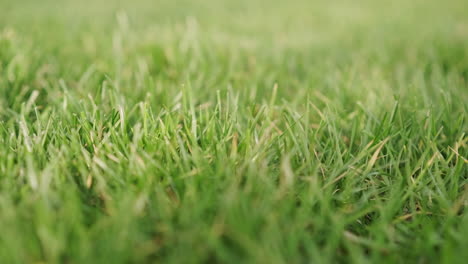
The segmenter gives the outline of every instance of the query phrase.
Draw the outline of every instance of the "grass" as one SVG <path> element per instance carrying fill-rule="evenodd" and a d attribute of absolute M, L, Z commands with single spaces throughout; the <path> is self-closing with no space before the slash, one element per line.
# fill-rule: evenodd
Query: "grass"
<path fill-rule="evenodd" d="M 468 5 L 466 1 L 315 1 L 144 1 L 0 1 L 0 263 L 442 263 L 461 263 L 468 258 L 467 168 L 468 94 Z"/>

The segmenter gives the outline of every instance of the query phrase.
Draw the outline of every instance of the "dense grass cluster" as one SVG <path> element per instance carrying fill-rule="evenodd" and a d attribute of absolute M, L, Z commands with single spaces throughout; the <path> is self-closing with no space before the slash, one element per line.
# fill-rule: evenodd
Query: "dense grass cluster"
<path fill-rule="evenodd" d="M 0 0 L 0 263 L 295 263 L 366 262 L 461 263 L 468 258 L 467 165 L 468 123 L 468 3 L 464 1 L 310 1 L 304 0 L 274 1 L 186 1 L 66 1 Z"/>

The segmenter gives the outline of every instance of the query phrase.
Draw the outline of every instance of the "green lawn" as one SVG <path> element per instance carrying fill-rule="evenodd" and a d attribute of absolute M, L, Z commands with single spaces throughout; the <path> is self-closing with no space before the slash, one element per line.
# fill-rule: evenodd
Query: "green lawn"
<path fill-rule="evenodd" d="M 0 263 L 320 263 L 462 263 L 468 259 L 468 15 L 468 1 L 460 0 L 339 0 L 333 1 L 287 0 L 142 0 L 128 1 L 96 0 L 0 0 Z"/>

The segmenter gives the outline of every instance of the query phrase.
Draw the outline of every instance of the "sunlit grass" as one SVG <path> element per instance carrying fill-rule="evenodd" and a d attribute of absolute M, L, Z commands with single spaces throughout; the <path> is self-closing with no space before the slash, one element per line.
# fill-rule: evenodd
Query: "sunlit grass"
<path fill-rule="evenodd" d="M 461 263 L 468 258 L 467 170 L 468 34 L 467 2 L 461 1 L 301 1 L 104 1 L 0 1 L 0 263 L 305 263 L 366 262 Z"/>

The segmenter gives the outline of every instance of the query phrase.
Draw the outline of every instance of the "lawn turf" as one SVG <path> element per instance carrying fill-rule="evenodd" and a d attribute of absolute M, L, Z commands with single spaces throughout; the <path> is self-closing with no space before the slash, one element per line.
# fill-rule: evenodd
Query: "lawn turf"
<path fill-rule="evenodd" d="M 116 1 L 0 0 L 0 263 L 461 263 L 468 258 L 467 166 L 468 152 L 468 1 L 457 0 L 371 1 L 242 0 Z"/>

